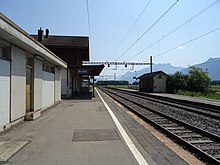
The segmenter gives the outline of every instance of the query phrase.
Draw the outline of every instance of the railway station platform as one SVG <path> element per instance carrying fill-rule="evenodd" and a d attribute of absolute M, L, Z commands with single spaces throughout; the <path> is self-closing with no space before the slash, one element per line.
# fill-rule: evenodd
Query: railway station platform
<path fill-rule="evenodd" d="M 151 127 L 142 123 L 140 119 L 115 102 L 98 89 L 94 98 L 87 100 L 83 99 L 75 100 L 64 100 L 59 104 L 54 107 L 47 110 L 43 113 L 41 117 L 33 121 L 24 122 L 14 126 L 6 132 L 0 134 L 0 164 L 3 163 L 6 165 L 61 165 L 134 165 L 138 164 L 161 165 L 168 165 L 203 164 L 191 155 L 185 152 L 180 148 L 164 137 L 155 132 L 152 135 L 153 127 L 150 132 L 146 127 Z M 175 149 L 168 148 L 168 144 L 174 147 Z M 176 152 L 183 153 L 182 157 Z M 161 138 L 155 137 L 156 134 Z"/>

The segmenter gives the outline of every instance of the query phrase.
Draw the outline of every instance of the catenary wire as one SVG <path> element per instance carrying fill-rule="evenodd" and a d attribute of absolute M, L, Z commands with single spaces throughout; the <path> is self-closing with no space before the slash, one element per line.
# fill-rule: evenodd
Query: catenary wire
<path fill-rule="evenodd" d="M 92 54 L 92 42 L 91 31 L 90 18 L 89 5 L 89 4 L 88 0 L 86 0 L 87 14 L 88 26 L 89 34 L 89 38 L 90 50 L 90 54 L 89 52 L 90 56 L 90 60 L 91 60 Z"/>
<path fill-rule="evenodd" d="M 173 7 L 180 1 L 178 0 L 170 6 L 156 21 L 141 35 L 136 41 L 135 39 L 135 42 L 128 47 L 117 59 L 117 60 L 122 57 L 122 56 L 128 52 L 128 50 L 129 50 L 143 37 L 158 23 Z"/>
<path fill-rule="evenodd" d="M 114 53 L 115 52 L 119 49 L 119 48 L 121 45 L 125 40 L 133 29 L 137 23 L 140 18 L 143 14 L 146 9 L 149 5 L 151 1 L 152 0 L 149 0 L 148 3 L 147 3 L 142 11 L 135 21 L 130 28 L 123 38 L 118 45 L 114 50 L 112 53 L 113 55 Z"/>
<path fill-rule="evenodd" d="M 218 0 L 216 1 L 205 8 L 198 13 L 196 14 L 192 17 L 181 24 L 172 30 L 170 32 L 163 36 L 159 39 L 151 44 L 147 47 L 140 51 L 136 54 L 128 59 L 129 60 L 135 57 L 144 52 L 161 41 L 162 40 L 169 36 L 175 32 L 180 29 L 188 23 L 195 19 L 196 18 L 204 13 L 209 9 L 214 6 L 219 2 L 220 2 L 220 0 Z"/>
<path fill-rule="evenodd" d="M 158 57 L 162 55 L 172 51 L 176 49 L 181 46 L 184 46 L 192 42 L 204 37 L 219 30 L 220 30 L 220 26 L 219 28 L 217 28 L 206 33 L 192 39 L 186 42 L 181 44 L 178 46 L 176 46 L 165 51 L 161 53 L 154 56 L 154 58 Z"/>

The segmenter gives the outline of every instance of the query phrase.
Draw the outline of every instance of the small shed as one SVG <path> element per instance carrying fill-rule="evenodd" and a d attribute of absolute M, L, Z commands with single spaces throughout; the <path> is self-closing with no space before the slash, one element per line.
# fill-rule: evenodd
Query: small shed
<path fill-rule="evenodd" d="M 140 80 L 139 85 L 139 89 L 140 91 L 155 92 L 166 92 L 166 86 L 167 78 L 170 76 L 168 75 L 162 71 L 158 71 L 156 72 L 155 72 L 144 74 L 136 79 L 139 79 Z"/>

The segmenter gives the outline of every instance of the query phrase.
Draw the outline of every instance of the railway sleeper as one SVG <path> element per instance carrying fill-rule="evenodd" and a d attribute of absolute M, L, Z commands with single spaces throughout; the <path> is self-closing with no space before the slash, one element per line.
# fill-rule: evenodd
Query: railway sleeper
<path fill-rule="evenodd" d="M 174 133 L 178 136 L 188 136 L 192 135 L 190 136 L 197 135 L 199 133 L 193 132 L 189 132 L 191 133 L 186 132 L 180 133 L 182 132 L 178 133 Z"/>
<path fill-rule="evenodd" d="M 169 127 L 179 127 L 179 125 L 175 123 L 171 123 L 167 124 L 163 124 L 162 126 L 166 128 Z"/>
<path fill-rule="evenodd" d="M 200 149 L 204 151 L 213 149 L 220 150 L 220 145 L 218 144 L 211 146 L 199 146 Z"/>
<path fill-rule="evenodd" d="M 177 135 L 183 133 L 194 133 L 190 130 L 174 130 L 171 132 Z"/>
<path fill-rule="evenodd" d="M 220 149 L 205 149 L 207 150 L 202 150 L 205 152 L 211 155 L 219 155 L 220 153 Z"/>
<path fill-rule="evenodd" d="M 184 135 L 177 135 L 180 136 L 182 138 L 202 138 L 203 136 L 199 134 L 186 134 Z"/>
<path fill-rule="evenodd" d="M 156 119 L 157 118 L 162 118 L 158 115 L 154 114 L 151 115 L 147 117 L 154 118 Z"/>
<path fill-rule="evenodd" d="M 213 143 L 213 141 L 209 139 L 205 140 L 197 140 L 187 141 L 192 144 L 197 144 L 202 143 L 200 144 L 207 143 Z"/>
<path fill-rule="evenodd" d="M 213 156 L 215 159 L 220 160 L 220 154 L 217 154 Z"/>
<path fill-rule="evenodd" d="M 179 126 L 175 127 L 166 127 L 167 130 L 171 131 L 175 130 L 173 131 L 178 130 L 185 130 L 186 128 L 182 126 Z M 163 125 L 162 124 L 162 126 L 163 126 Z"/>
<path fill-rule="evenodd" d="M 180 137 L 187 141 L 191 143 L 191 141 L 197 141 L 210 140 L 210 138 L 204 137 Z"/>
<path fill-rule="evenodd" d="M 154 122 L 160 125 L 166 124 L 170 124 L 172 122 L 168 121 L 157 121 L 151 120 Z"/>

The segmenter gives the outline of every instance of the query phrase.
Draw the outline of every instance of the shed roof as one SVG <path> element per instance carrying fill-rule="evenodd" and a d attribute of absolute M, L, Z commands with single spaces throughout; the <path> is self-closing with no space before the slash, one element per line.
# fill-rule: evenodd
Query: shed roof
<path fill-rule="evenodd" d="M 165 73 L 166 72 L 160 71 L 155 71 L 157 72 L 148 73 L 144 74 L 137 78 L 138 79 L 144 78 L 148 78 L 153 77 L 158 74 L 161 73 L 165 74 L 166 76 L 170 76 Z"/>

